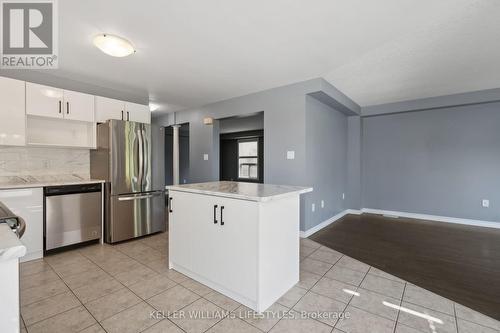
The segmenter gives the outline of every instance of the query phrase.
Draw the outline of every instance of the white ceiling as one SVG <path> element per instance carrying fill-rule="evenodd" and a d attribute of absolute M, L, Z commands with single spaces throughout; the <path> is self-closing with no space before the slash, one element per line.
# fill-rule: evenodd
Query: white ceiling
<path fill-rule="evenodd" d="M 155 0 L 144 1 L 120 0 L 59 0 L 60 26 L 60 67 L 56 75 L 117 89 L 147 91 L 151 100 L 160 103 L 164 112 L 186 107 L 193 107 L 290 83 L 322 76 L 362 106 L 462 92 L 500 87 L 500 0 L 494 0 L 259 0 Z M 111 58 L 92 46 L 92 36 L 103 32 L 124 36 L 135 44 L 138 53 L 126 58 Z"/>

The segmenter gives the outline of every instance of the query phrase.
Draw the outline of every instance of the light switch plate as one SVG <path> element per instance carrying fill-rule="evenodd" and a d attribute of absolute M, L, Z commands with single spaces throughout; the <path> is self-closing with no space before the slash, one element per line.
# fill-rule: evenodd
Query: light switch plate
<path fill-rule="evenodd" d="M 203 157 L 203 158 L 206 162 L 208 159 L 208 154 L 204 154 Z"/>
<path fill-rule="evenodd" d="M 295 158 L 295 151 L 287 151 L 287 159 L 292 160 Z"/>
<path fill-rule="evenodd" d="M 321 208 L 324 208 L 325 204 L 324 206 L 324 200 L 321 200 Z"/>
<path fill-rule="evenodd" d="M 312 212 L 315 212 L 315 205 L 313 202 L 311 208 Z"/>

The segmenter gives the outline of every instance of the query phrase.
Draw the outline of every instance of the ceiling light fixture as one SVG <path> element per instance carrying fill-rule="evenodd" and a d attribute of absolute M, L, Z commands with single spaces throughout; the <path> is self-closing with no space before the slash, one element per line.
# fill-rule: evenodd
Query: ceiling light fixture
<path fill-rule="evenodd" d="M 149 103 L 149 108 L 151 112 L 153 112 L 159 109 L 160 106 L 157 104 L 153 103 Z"/>
<path fill-rule="evenodd" d="M 105 34 L 100 34 L 95 36 L 93 40 L 94 45 L 98 48 L 103 52 L 108 55 L 116 57 L 123 57 L 127 56 L 136 52 L 132 44 L 127 40 L 121 37 L 115 35 Z"/>

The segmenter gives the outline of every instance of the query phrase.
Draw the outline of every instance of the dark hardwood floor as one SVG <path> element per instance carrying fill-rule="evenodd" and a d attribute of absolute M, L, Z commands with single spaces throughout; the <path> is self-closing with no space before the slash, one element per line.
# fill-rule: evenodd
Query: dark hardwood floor
<path fill-rule="evenodd" d="M 329 247 L 447 298 L 462 304 L 496 319 L 500 320 L 500 229 L 485 228 L 422 220 L 403 218 L 393 218 L 370 214 L 348 215 L 311 236 L 310 239 Z"/>

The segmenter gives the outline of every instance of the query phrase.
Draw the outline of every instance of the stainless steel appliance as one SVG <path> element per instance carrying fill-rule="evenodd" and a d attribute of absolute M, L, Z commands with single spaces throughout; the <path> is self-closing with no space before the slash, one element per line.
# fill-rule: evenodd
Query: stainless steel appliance
<path fill-rule="evenodd" d="M 110 120 L 97 126 L 97 149 L 90 152 L 91 168 L 91 178 L 106 179 L 105 222 L 105 239 L 109 244 L 165 230 L 166 226 L 165 219 L 165 192 L 161 181 L 154 185 L 151 169 L 151 126 L 143 123 L 115 120 Z"/>
<path fill-rule="evenodd" d="M 102 231 L 102 195 L 101 184 L 86 184 L 82 185 L 53 186 L 44 188 L 44 204 L 45 208 L 44 249 L 46 251 L 51 250 L 65 246 L 84 242 L 101 238 Z"/>
<path fill-rule="evenodd" d="M 1 202 L 0 203 L 0 223 L 4 223 L 8 225 L 16 234 L 19 238 L 21 238 L 25 232 L 26 226 L 25 222 L 21 217 L 17 216 L 11 211 Z"/>

